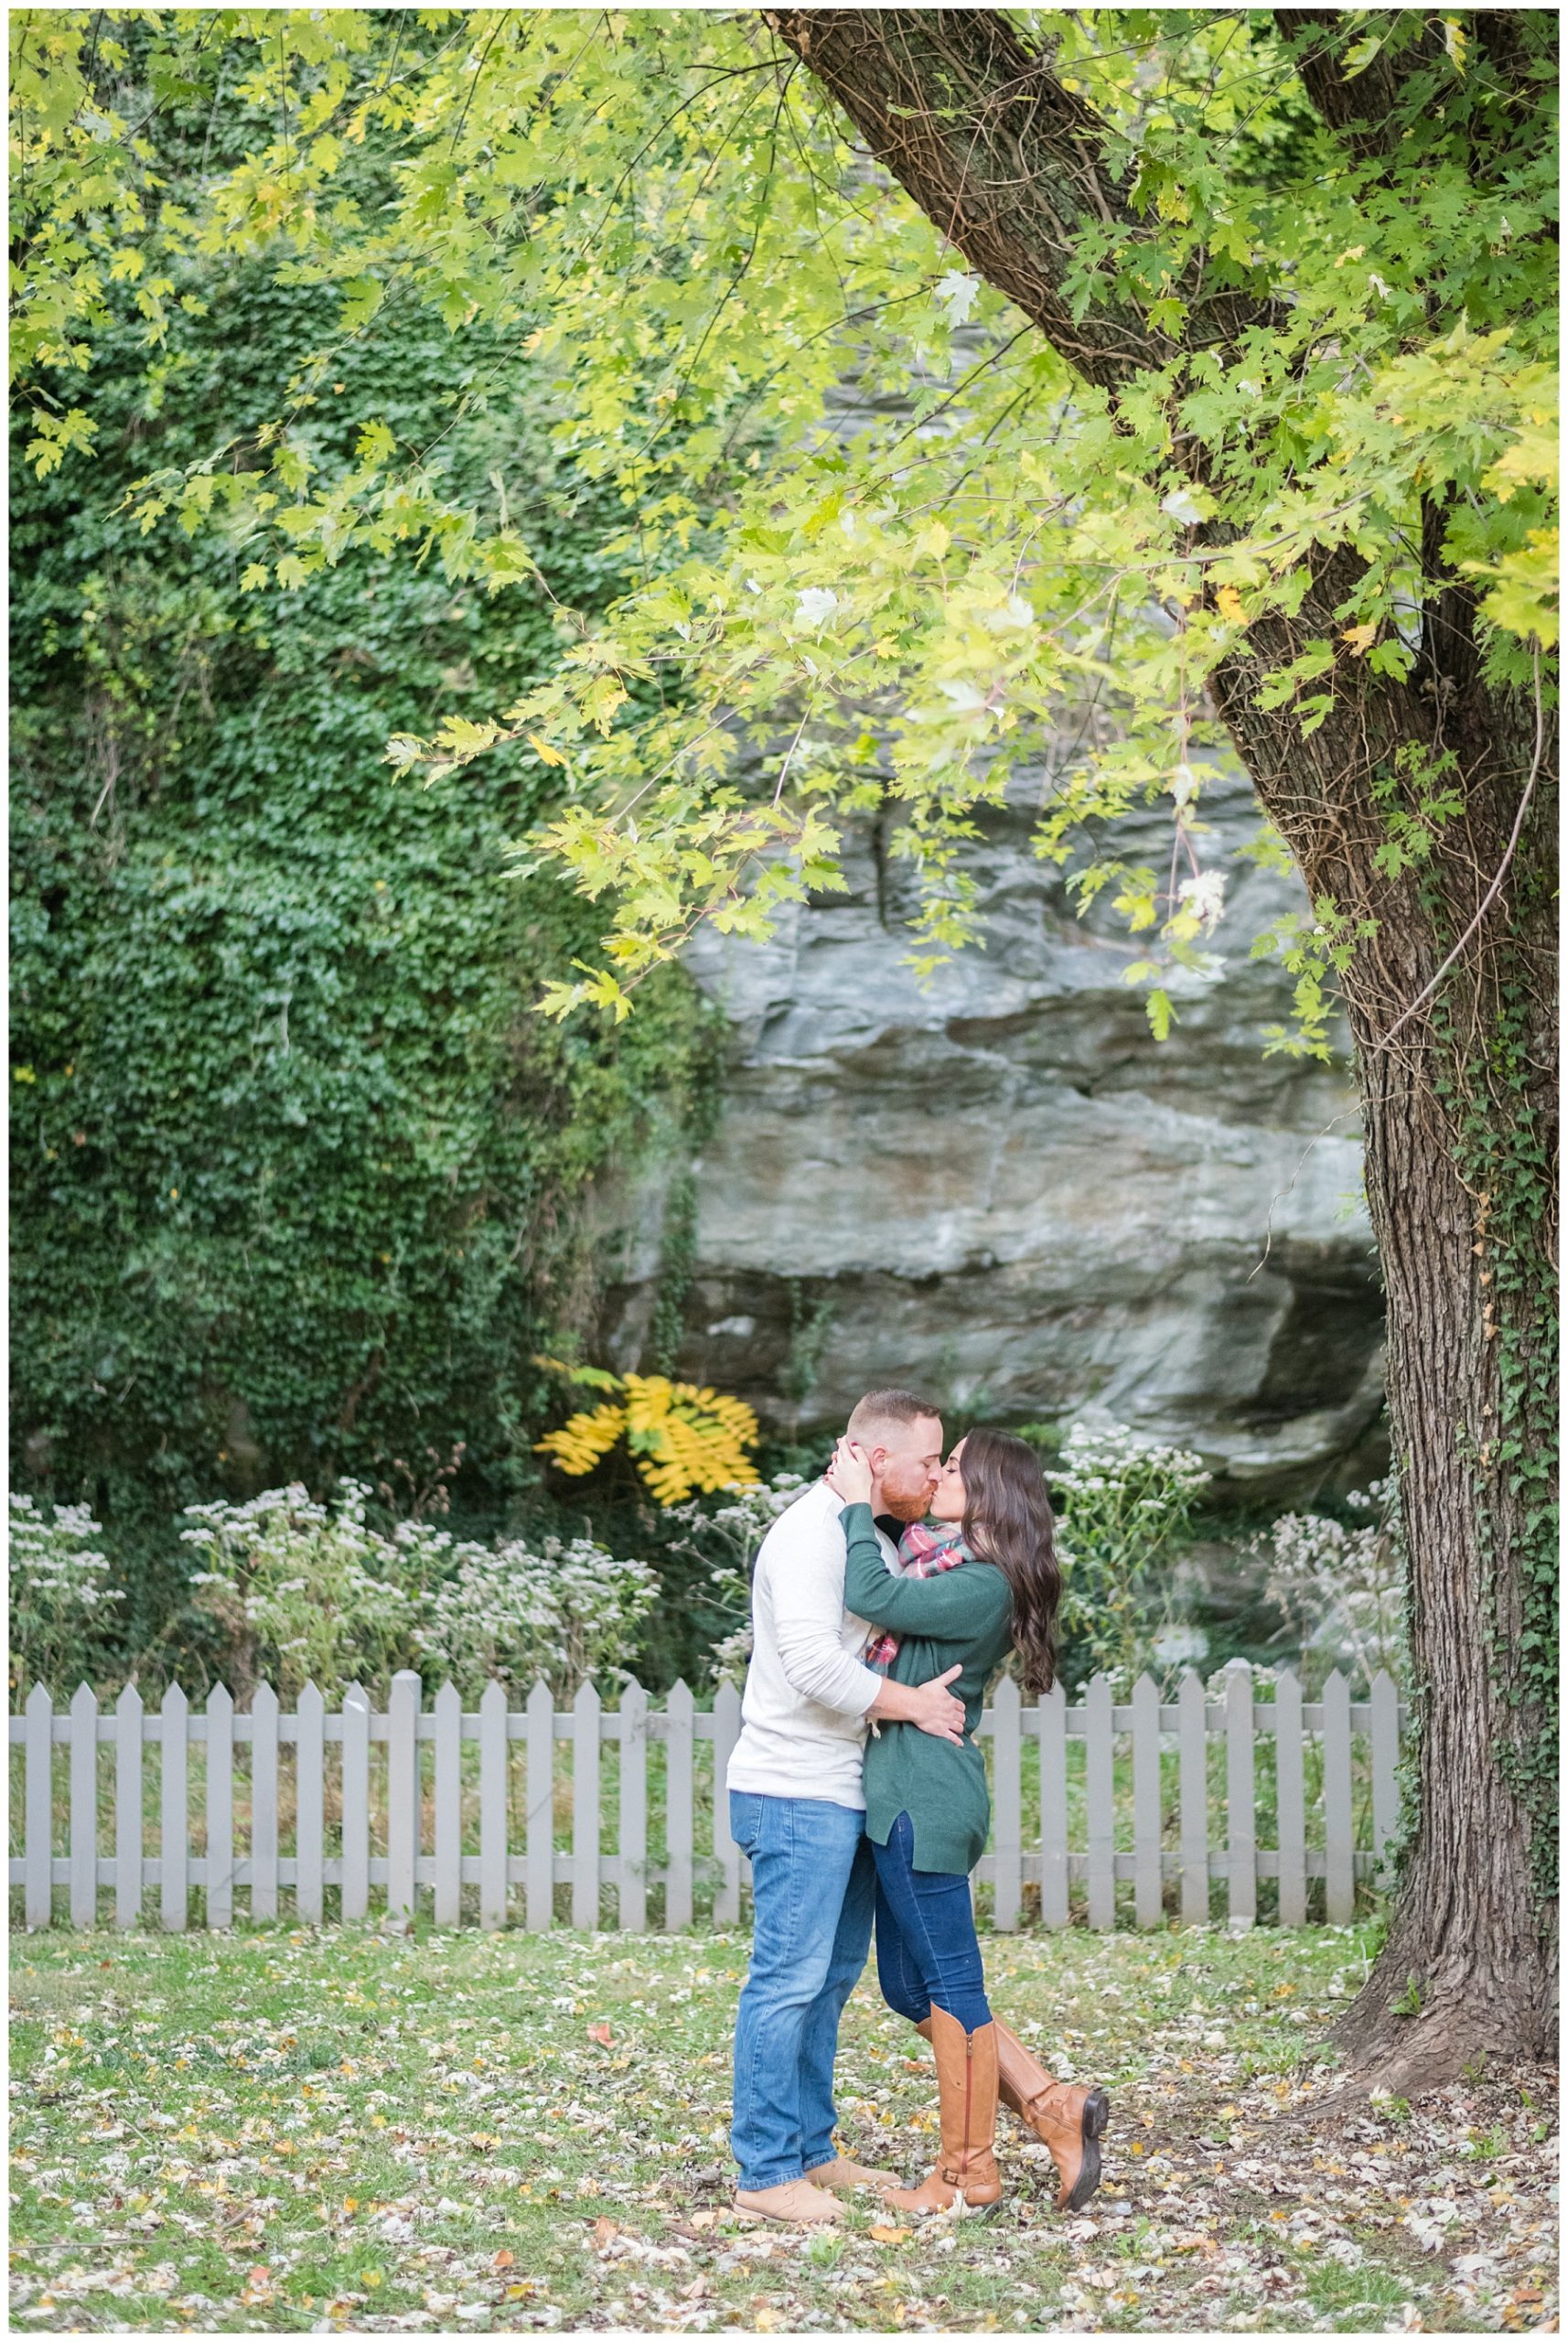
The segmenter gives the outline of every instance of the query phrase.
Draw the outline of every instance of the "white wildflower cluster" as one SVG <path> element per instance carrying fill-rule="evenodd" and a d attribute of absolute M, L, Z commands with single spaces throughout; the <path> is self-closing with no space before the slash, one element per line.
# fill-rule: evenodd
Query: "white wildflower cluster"
<path fill-rule="evenodd" d="M 779 1472 L 768 1483 L 757 1483 L 725 1493 L 724 1500 L 715 1507 L 699 1499 L 670 1509 L 665 1519 L 671 1524 L 680 1524 L 685 1534 L 672 1541 L 672 1550 L 688 1552 L 736 1571 L 749 1572 L 761 1543 L 775 1520 L 795 1500 L 806 1484 L 800 1475 Z"/>
<path fill-rule="evenodd" d="M 1237 1656 L 1208 1675 L 1204 1687 L 1208 1695 L 1222 1698 L 1228 1690 L 1234 1671 L 1239 1669 L 1245 1672 L 1253 1693 L 1272 1691 L 1277 1682 L 1279 1671 L 1266 1665 L 1248 1662 Z"/>
<path fill-rule="evenodd" d="M 708 1564 L 703 1598 L 712 1607 L 734 1617 L 737 1622 L 712 1646 L 709 1665 L 713 1681 L 742 1684 L 751 1653 L 750 1579 L 758 1549 L 774 1521 L 793 1503 L 806 1484 L 801 1475 L 781 1471 L 768 1481 L 726 1493 L 724 1502 L 711 1509 L 699 1499 L 672 1509 L 667 1518 L 684 1532 L 673 1542 L 672 1550 L 686 1552 Z"/>
<path fill-rule="evenodd" d="M 750 1617 L 714 1644 L 710 1652 L 709 1668 L 714 1684 L 729 1683 L 738 1689 L 743 1688 L 753 1649 L 754 1638 Z"/>
<path fill-rule="evenodd" d="M 213 1619 L 230 1647 L 223 1665 L 234 1691 L 265 1680 L 289 1703 L 309 1681 L 325 1692 L 356 1680 L 380 1680 L 404 1660 L 419 1614 L 420 1569 L 436 1564 L 450 1536 L 413 1523 L 416 1542 L 381 1537 L 367 1526 L 368 1485 L 345 1479 L 332 1506 L 312 1501 L 300 1483 L 268 1490 L 242 1505 L 222 1500 L 186 1508 L 181 1539 L 203 1562 L 191 1578 L 197 1609 Z"/>
<path fill-rule="evenodd" d="M 1202 1628 L 1190 1625 L 1177 1624 L 1165 1628 L 1153 1638 L 1152 1655 L 1163 1669 L 1176 1670 L 1191 1666 L 1208 1655 L 1208 1637 Z"/>
<path fill-rule="evenodd" d="M 1057 1544 L 1064 1577 L 1063 1624 L 1069 1649 L 1090 1671 L 1112 1673 L 1131 1683 L 1145 1670 L 1165 1677 L 1207 1653 L 1207 1640 L 1200 1630 L 1175 1617 L 1176 1584 L 1170 1563 L 1173 1550 L 1185 1531 L 1197 1497 L 1210 1477 L 1198 1455 L 1144 1438 L 1122 1423 L 1071 1425 L 1061 1456 L 1047 1474 L 1063 1515 Z"/>
<path fill-rule="evenodd" d="M 1409 1672 L 1395 1494 L 1392 1481 L 1380 1481 L 1347 1498 L 1347 1509 L 1369 1517 L 1351 1527 L 1325 1516 L 1290 1513 L 1281 1517 L 1251 1549 L 1269 1563 L 1267 1592 L 1287 1618 L 1286 1631 L 1298 1642 L 1306 1671 L 1321 1674 L 1336 1665 L 1362 1689 L 1383 1669 L 1401 1681 Z"/>
<path fill-rule="evenodd" d="M 1144 1438 L 1122 1423 L 1092 1424 L 1076 1423 L 1069 1428 L 1060 1458 L 1050 1473 L 1053 1486 L 1068 1493 L 1124 1495 L 1144 1509 L 1167 1509 L 1184 1500 L 1190 1501 L 1212 1477 L 1196 1453 Z"/>
<path fill-rule="evenodd" d="M 183 1537 L 206 1564 L 192 1576 L 197 1603 L 224 1632 L 231 1690 L 265 1680 L 288 1702 L 307 1681 L 333 1692 L 352 1681 L 381 1685 L 401 1665 L 450 1680 L 475 1699 L 491 1678 L 526 1686 L 542 1675 L 564 1694 L 585 1673 L 622 1671 L 657 1594 L 657 1580 L 644 1563 L 618 1561 L 590 1540 L 543 1539 L 537 1553 L 518 1541 L 497 1547 L 456 1541 L 450 1531 L 409 1520 L 384 1536 L 367 1524 L 369 1485 L 345 1478 L 330 1505 L 311 1501 L 301 1485 L 270 1490 L 243 1505 L 220 1502 L 187 1508 Z"/>
<path fill-rule="evenodd" d="M 478 1696 L 491 1679 L 525 1691 L 542 1677 L 563 1697 L 584 1677 L 624 1677 L 642 1624 L 657 1600 L 660 1585 L 654 1572 L 642 1561 L 616 1561 L 606 1549 L 585 1537 L 566 1542 L 549 1536 L 536 1553 L 519 1541 L 490 1549 L 469 1543 L 456 1548 L 456 1572 L 435 1589 L 414 1638 L 424 1659 L 467 1696 Z"/>
<path fill-rule="evenodd" d="M 9 1576 L 13 1684 L 18 1691 L 39 1680 L 62 1692 L 101 1674 L 102 1645 L 125 1598 L 124 1590 L 108 1583 L 111 1563 L 92 1542 L 103 1532 L 85 1505 L 51 1506 L 52 1520 L 47 1520 L 32 1498 L 13 1493 L 9 1499 Z"/>

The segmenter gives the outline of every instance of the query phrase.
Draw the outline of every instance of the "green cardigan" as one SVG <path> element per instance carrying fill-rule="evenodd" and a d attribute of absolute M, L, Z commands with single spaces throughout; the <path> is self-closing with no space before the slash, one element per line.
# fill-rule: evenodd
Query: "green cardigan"
<path fill-rule="evenodd" d="M 959 1663 L 962 1671 L 949 1687 L 965 1708 L 965 1737 L 961 1745 L 945 1742 L 908 1723 L 882 1723 L 866 1743 L 864 1774 L 867 1835 L 886 1845 L 899 1812 L 908 1811 L 914 1831 L 914 1868 L 924 1871 L 968 1875 L 982 1856 L 989 1831 L 990 1805 L 983 1755 L 974 1740 L 989 1677 L 1011 1649 L 1011 1590 L 1000 1569 L 974 1560 L 925 1578 L 895 1575 L 886 1568 L 868 1504 L 847 1505 L 842 1518 L 847 1550 L 844 1597 L 846 1611 L 900 1636 L 900 1647 L 887 1674 L 902 1685 L 919 1685 Z"/>

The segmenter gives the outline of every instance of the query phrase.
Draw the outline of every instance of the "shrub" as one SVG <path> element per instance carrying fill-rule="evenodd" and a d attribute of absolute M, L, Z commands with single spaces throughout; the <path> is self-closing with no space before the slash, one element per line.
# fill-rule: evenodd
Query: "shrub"
<path fill-rule="evenodd" d="M 107 1582 L 111 1566 L 107 1556 L 91 1542 L 102 1531 L 85 1506 L 52 1506 L 53 1519 L 48 1521 L 31 1497 L 14 1494 L 9 1499 L 11 1638 L 10 1681 L 13 1699 L 20 1701 L 33 1683 L 40 1681 L 62 1696 L 84 1681 L 98 1687 L 115 1664 L 111 1647 L 124 1591 Z"/>
<path fill-rule="evenodd" d="M 367 1525 L 367 1485 L 345 1479 L 332 1507 L 311 1502 L 301 1486 L 272 1490 L 242 1506 L 223 1502 L 187 1508 L 184 1537 L 207 1564 L 192 1579 L 197 1606 L 212 1619 L 223 1638 L 227 1680 L 237 1692 L 266 1680 L 289 1703 L 307 1681 L 333 1696 L 354 1680 L 384 1692 L 392 1671 L 406 1665 L 451 1681 L 475 1699 L 492 1678 L 525 1688 L 542 1674 L 564 1696 L 584 1673 L 621 1671 L 659 1590 L 654 1573 L 639 1562 L 618 1562 L 590 1539 L 544 1539 L 537 1554 L 516 1541 L 495 1548 L 462 1542 L 429 1522 L 406 1520 L 385 1536 Z"/>
<path fill-rule="evenodd" d="M 708 1668 L 712 1681 L 742 1684 L 751 1652 L 750 1582 L 758 1549 L 776 1519 L 796 1499 L 806 1483 L 800 1475 L 789 1471 L 776 1473 L 769 1481 L 738 1488 L 713 1511 L 695 1500 L 671 1509 L 670 1520 L 682 1524 L 683 1534 L 671 1542 L 671 1552 L 688 1553 L 706 1567 L 703 1598 L 725 1625 L 709 1652 Z"/>
<path fill-rule="evenodd" d="M 1396 1488 L 1391 1478 L 1347 1498 L 1348 1508 L 1370 1517 L 1354 1527 L 1323 1516 L 1285 1514 L 1251 1549 L 1270 1563 L 1267 1593 L 1285 1617 L 1283 1636 L 1293 1638 L 1300 1651 L 1304 1679 L 1321 1681 L 1335 1665 L 1348 1674 L 1354 1688 L 1365 1689 L 1381 1669 L 1403 1682 L 1409 1674 Z"/>
<path fill-rule="evenodd" d="M 550 1536 L 536 1554 L 516 1542 L 490 1551 L 474 1544 L 456 1547 L 456 1574 L 435 1589 L 415 1638 L 422 1654 L 467 1697 L 477 1700 L 489 1681 L 498 1680 L 524 1692 L 542 1677 L 559 1698 L 568 1696 L 585 1676 L 624 1678 L 643 1621 L 659 1597 L 656 1574 L 640 1560 L 615 1561 L 607 1551 L 585 1537 L 566 1542 Z"/>
<path fill-rule="evenodd" d="M 266 1681 L 290 1704 L 307 1681 L 332 1693 L 354 1681 L 383 1687 L 392 1671 L 413 1659 L 420 1614 L 419 1573 L 443 1558 L 451 1537 L 422 1523 L 403 1523 L 391 1540 L 366 1526 L 367 1485 L 345 1478 L 333 1507 L 312 1502 L 300 1484 L 265 1491 L 244 1505 L 220 1501 L 185 1508 L 182 1538 L 205 1564 L 191 1576 L 195 1609 L 211 1618 L 222 1639 L 225 1679 L 237 1695 Z"/>
<path fill-rule="evenodd" d="M 572 1381 L 613 1393 L 593 1411 L 579 1411 L 534 1445 L 570 1477 L 585 1477 L 623 1439 L 647 1488 L 662 1507 L 675 1507 L 700 1490 L 710 1493 L 756 1484 L 758 1476 L 747 1452 L 757 1441 L 757 1415 L 744 1402 L 705 1387 L 672 1382 L 665 1376 L 628 1373 L 621 1378 L 599 1369 L 575 1368 L 542 1358 L 535 1362 Z"/>
<path fill-rule="evenodd" d="M 1094 1671 L 1118 1674 L 1131 1683 L 1144 1671 L 1165 1675 L 1199 1653 L 1192 1633 L 1179 1635 L 1170 1561 L 1187 1529 L 1196 1498 L 1210 1477 L 1197 1454 L 1141 1439 L 1123 1424 L 1093 1427 L 1075 1423 L 1048 1477 L 1063 1516 L 1058 1543 L 1064 1581 L 1061 1619 L 1069 1675 L 1080 1680 Z"/>

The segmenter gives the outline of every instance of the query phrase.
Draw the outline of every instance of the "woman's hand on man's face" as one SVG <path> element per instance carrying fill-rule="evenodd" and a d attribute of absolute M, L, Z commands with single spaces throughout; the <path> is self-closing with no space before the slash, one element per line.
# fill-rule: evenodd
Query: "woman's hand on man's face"
<path fill-rule="evenodd" d="M 837 1443 L 832 1460 L 825 1476 L 829 1486 L 839 1495 L 845 1504 L 871 1502 L 873 1474 L 865 1450 L 858 1443 L 843 1438 Z"/>

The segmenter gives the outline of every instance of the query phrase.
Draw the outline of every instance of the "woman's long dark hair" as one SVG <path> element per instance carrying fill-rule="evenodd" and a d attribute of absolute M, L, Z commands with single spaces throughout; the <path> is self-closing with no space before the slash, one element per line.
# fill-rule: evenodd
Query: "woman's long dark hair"
<path fill-rule="evenodd" d="M 973 1555 L 1000 1568 L 1014 1595 L 1012 1628 L 1024 1689 L 1038 1696 L 1051 1690 L 1056 1679 L 1056 1619 L 1061 1594 L 1061 1576 L 1054 1548 L 1054 1520 L 1040 1460 L 1035 1449 L 1020 1437 L 982 1425 L 969 1432 L 962 1444 L 961 1470 L 967 1500 L 961 1532 Z"/>

